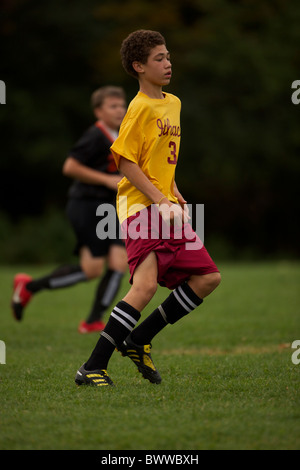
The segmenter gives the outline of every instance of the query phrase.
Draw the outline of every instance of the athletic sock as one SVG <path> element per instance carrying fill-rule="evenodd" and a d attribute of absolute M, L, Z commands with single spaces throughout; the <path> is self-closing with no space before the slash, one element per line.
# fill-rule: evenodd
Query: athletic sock
<path fill-rule="evenodd" d="M 44 289 L 54 289 L 66 287 L 74 285 L 80 282 L 86 281 L 87 277 L 79 265 L 63 265 L 53 271 L 51 274 L 35 280 L 30 281 L 26 286 L 26 289 L 33 293 L 37 292 Z"/>
<path fill-rule="evenodd" d="M 112 302 L 118 291 L 124 274 L 121 272 L 108 269 L 105 275 L 99 283 L 96 292 L 95 300 L 90 313 L 86 321 L 87 324 L 100 320 L 106 310 Z"/>
<path fill-rule="evenodd" d="M 153 311 L 139 326 L 134 329 L 130 335 L 130 339 L 137 345 L 145 345 L 150 343 L 153 337 L 157 335 L 168 323 L 166 319 L 162 315 L 159 307 Z"/>
<path fill-rule="evenodd" d="M 133 331 L 130 335 L 131 340 L 138 345 L 142 345 L 149 344 L 151 341 L 168 323 L 173 324 L 189 313 L 202 303 L 203 299 L 199 298 L 186 282 L 182 285 L 177 287 L 159 307 L 151 314 L 137 327 Z"/>
<path fill-rule="evenodd" d="M 100 337 L 90 357 L 85 365 L 85 370 L 106 369 L 110 358 L 115 348 L 124 341 L 133 329 L 141 315 L 136 309 L 124 301 L 120 301 L 113 309 L 105 328 L 101 333 Z"/>

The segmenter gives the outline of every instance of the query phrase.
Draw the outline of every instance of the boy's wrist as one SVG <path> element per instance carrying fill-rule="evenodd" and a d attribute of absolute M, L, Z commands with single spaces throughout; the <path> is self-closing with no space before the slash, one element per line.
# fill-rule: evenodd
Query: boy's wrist
<path fill-rule="evenodd" d="M 175 203 L 170 202 L 168 198 L 164 196 L 164 197 L 161 198 L 157 203 L 157 204 L 159 207 L 163 205 L 168 205 L 166 206 L 170 207 Z"/>
<path fill-rule="evenodd" d="M 168 201 L 167 197 L 166 196 L 162 196 L 157 203 L 159 206 L 161 204 L 163 200 L 167 200 Z"/>

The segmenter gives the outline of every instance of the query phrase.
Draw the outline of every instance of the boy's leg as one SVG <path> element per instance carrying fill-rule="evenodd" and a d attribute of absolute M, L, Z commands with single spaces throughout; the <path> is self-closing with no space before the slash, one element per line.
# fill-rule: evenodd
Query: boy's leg
<path fill-rule="evenodd" d="M 186 273 L 195 271 L 201 265 L 208 273 L 206 274 L 192 274 L 187 281 L 178 286 L 160 306 L 132 332 L 132 339 L 139 344 L 148 344 L 157 333 L 169 323 L 173 324 L 201 304 L 204 298 L 212 292 L 220 283 L 221 277 L 216 265 L 211 258 L 197 235 L 196 234 L 195 243 L 195 247 L 199 246 L 201 248 L 194 250 L 180 249 L 173 264 L 173 271 L 169 272 L 164 280 L 166 284 L 172 282 L 173 285 L 178 285 L 180 281 L 179 273 Z M 163 264 L 163 256 L 158 254 L 158 265 Z M 192 228 L 188 223 L 187 226 L 192 234 Z"/>
<path fill-rule="evenodd" d="M 45 289 L 56 289 L 74 285 L 87 280 L 87 276 L 79 265 L 64 265 L 59 267 L 49 274 L 40 278 L 33 280 L 29 275 L 21 273 L 17 274 L 14 279 L 14 283 L 12 301 L 12 308 L 15 318 L 19 321 L 22 319 L 25 307 L 31 299 L 33 294 Z"/>
<path fill-rule="evenodd" d="M 100 322 L 106 310 L 110 306 L 120 287 L 124 274 L 127 269 L 127 258 L 125 246 L 115 245 L 111 245 L 109 250 L 107 262 L 108 266 L 106 273 L 102 279 L 101 279 L 97 288 L 95 298 L 90 312 L 86 320 L 80 324 L 79 329 L 80 332 L 87 332 L 81 330 L 85 328 L 88 329 L 88 326 L 95 322 Z M 102 330 L 105 326 L 102 321 L 103 326 Z"/>
<path fill-rule="evenodd" d="M 67 264 L 59 267 L 49 274 L 45 276 L 31 281 L 27 283 L 26 288 L 32 293 L 36 293 L 44 289 L 53 289 L 62 288 L 74 285 L 80 282 L 85 281 L 88 279 L 85 273 L 82 269 L 80 265 L 69 265 Z"/>
<path fill-rule="evenodd" d="M 137 327 L 133 331 L 130 336 L 131 340 L 138 345 L 144 345 L 150 343 L 155 336 L 168 324 L 173 324 L 189 313 L 202 303 L 204 298 L 212 292 L 218 285 L 220 281 L 220 273 L 212 273 L 201 276 L 191 276 L 188 282 L 184 283 L 173 291 L 164 302 Z"/>
<path fill-rule="evenodd" d="M 141 264 L 136 267 L 133 278 L 132 287 L 126 295 L 123 300 L 131 305 L 138 310 L 142 311 L 152 298 L 156 292 L 157 288 L 157 259 L 155 253 L 151 252 Z"/>
<path fill-rule="evenodd" d="M 106 273 L 100 281 L 96 289 L 96 292 L 93 304 L 91 310 L 86 319 L 84 323 L 89 325 L 95 322 L 99 322 L 102 318 L 106 310 L 112 302 L 116 295 L 119 289 L 124 273 L 122 272 L 107 269 Z"/>
<path fill-rule="evenodd" d="M 133 331 L 118 348 L 123 356 L 129 356 L 136 365 L 143 376 L 152 382 L 157 383 L 161 383 L 161 378 L 153 363 L 150 355 L 151 341 L 168 323 L 173 324 L 189 313 L 202 303 L 204 299 L 198 296 L 201 295 L 204 297 L 210 293 L 214 287 L 216 287 L 219 281 L 219 273 L 215 273 L 204 276 L 197 276 L 193 281 L 193 286 L 197 286 L 197 293 L 185 282 L 176 288 L 160 306 L 137 327 Z"/>
<path fill-rule="evenodd" d="M 47 275 L 37 279 L 31 279 L 26 284 L 26 289 L 33 294 L 45 289 L 56 289 L 71 286 L 76 284 L 101 275 L 105 261 L 105 257 L 93 258 L 88 248 L 84 246 L 81 250 L 80 259 L 80 264 L 77 265 L 67 264 L 60 266 Z"/>
<path fill-rule="evenodd" d="M 33 279 L 29 276 L 25 274 L 16 274 L 14 281 L 14 289 L 12 301 L 12 307 L 14 315 L 17 320 L 21 320 L 23 316 L 23 312 L 24 308 L 28 303 L 32 297 L 32 295 L 46 289 L 53 290 L 72 286 L 101 275 L 105 261 L 105 257 L 92 257 L 89 248 L 83 247 L 80 253 L 80 265 L 67 264 L 60 266 L 50 273 L 37 279 Z"/>
<path fill-rule="evenodd" d="M 106 370 L 110 358 L 116 346 L 122 343 L 134 328 L 140 317 L 140 311 L 146 306 L 153 296 L 157 287 L 157 265 L 155 253 L 151 253 L 138 267 L 134 275 L 132 287 L 126 296 L 116 306 L 112 312 L 105 328 L 101 334 L 99 339 L 90 357 L 85 365 L 85 369 L 89 371 L 99 369 Z"/>
<path fill-rule="evenodd" d="M 203 299 L 215 290 L 221 282 L 221 276 L 219 272 L 214 272 L 209 274 L 203 275 L 192 275 L 187 282 L 190 287 L 199 297 Z"/>

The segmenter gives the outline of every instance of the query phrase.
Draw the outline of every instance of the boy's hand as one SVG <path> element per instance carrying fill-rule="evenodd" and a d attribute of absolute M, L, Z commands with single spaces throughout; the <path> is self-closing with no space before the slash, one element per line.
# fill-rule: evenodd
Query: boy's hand
<path fill-rule="evenodd" d="M 159 205 L 159 211 L 161 215 L 163 220 L 169 225 L 181 227 L 183 223 L 187 223 L 190 218 L 188 214 L 188 206 L 185 204 L 183 209 L 179 204 L 172 203 L 165 198 Z"/>
<path fill-rule="evenodd" d="M 186 223 L 189 219 L 190 221 L 189 211 L 189 207 L 187 206 L 187 202 L 178 189 L 178 188 L 175 181 L 174 182 L 174 193 L 178 200 L 178 203 L 181 207 L 184 212 L 184 223 Z"/>

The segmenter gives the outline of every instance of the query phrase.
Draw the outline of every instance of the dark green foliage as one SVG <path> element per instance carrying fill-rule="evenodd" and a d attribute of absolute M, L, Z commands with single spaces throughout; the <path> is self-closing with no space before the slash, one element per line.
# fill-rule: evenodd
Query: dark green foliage
<path fill-rule="evenodd" d="M 177 174 L 178 186 L 189 202 L 205 204 L 205 238 L 223 248 L 225 253 L 237 257 L 246 252 L 269 257 L 275 254 L 299 255 L 298 241 L 299 234 L 295 218 L 298 196 L 300 135 L 299 130 L 300 105 L 293 105 L 291 83 L 299 77 L 300 4 L 296 2 L 274 1 L 183 0 L 139 1 L 103 0 L 39 2 L 35 0 L 13 0 L 2 5 L 0 25 L 2 53 L 0 78 L 6 82 L 7 104 L 0 106 L 1 149 L 0 169 L 3 183 L 0 191 L 2 210 L 14 221 L 23 216 L 42 217 L 51 205 L 63 210 L 69 181 L 61 175 L 61 168 L 71 146 L 93 119 L 89 104 L 90 94 L 96 87 L 110 83 L 124 86 L 130 101 L 137 90 L 137 83 L 123 71 L 119 55 L 120 43 L 130 31 L 141 28 L 158 29 L 165 35 L 173 64 L 173 78 L 168 90 L 182 99 L 182 144 Z"/>

